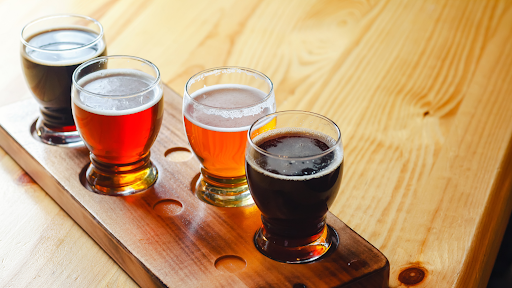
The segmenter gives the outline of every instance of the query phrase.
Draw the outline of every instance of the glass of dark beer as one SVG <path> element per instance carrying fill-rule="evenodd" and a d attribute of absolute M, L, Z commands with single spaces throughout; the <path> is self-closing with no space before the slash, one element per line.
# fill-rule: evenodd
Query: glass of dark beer
<path fill-rule="evenodd" d="M 192 150 L 201 164 L 201 173 L 195 188 L 196 196 L 203 201 L 216 206 L 227 207 L 237 207 L 254 204 L 247 185 L 244 163 L 245 159 L 246 135 L 252 123 L 260 117 L 275 112 L 276 107 L 272 81 L 262 73 L 252 69 L 240 67 L 218 67 L 203 71 L 195 75 L 186 83 L 183 101 L 183 114 L 185 131 Z"/>
<path fill-rule="evenodd" d="M 154 184 L 158 175 L 157 169 L 150 160 L 150 149 L 156 138 L 161 126 L 164 111 L 163 88 L 158 68 L 152 63 L 140 58 L 129 56 L 108 56 L 93 59 L 82 64 L 74 72 L 72 78 L 73 84 L 71 94 L 74 119 L 80 134 L 90 152 L 91 162 L 86 172 L 87 185 L 95 192 L 108 195 L 128 195 L 146 190 Z"/>
<path fill-rule="evenodd" d="M 53 145 L 72 146 L 82 145 L 82 141 L 76 129 L 72 114 L 70 93 L 72 84 L 71 77 L 75 69 L 82 63 L 93 58 L 106 55 L 106 44 L 104 38 L 103 28 L 99 22 L 90 17 L 78 15 L 55 15 L 37 19 L 24 26 L 21 33 L 21 55 L 22 69 L 27 83 L 32 93 L 39 104 L 41 116 L 36 123 L 36 132 L 42 142 Z"/>
<path fill-rule="evenodd" d="M 337 234 L 332 227 L 326 225 L 326 213 L 336 197 L 342 178 L 344 157 L 340 131 L 336 124 L 324 116 L 309 112 L 299 111 L 284 111 L 268 115 L 257 120 L 251 127 L 248 133 L 248 141 L 246 151 L 246 172 L 248 184 L 255 203 L 261 212 L 262 226 L 255 234 L 254 241 L 258 250 L 269 258 L 286 263 L 304 263 L 316 260 L 327 252 L 329 248 L 337 243 Z M 271 121 L 275 121 L 275 127 L 261 131 L 260 127 Z"/>

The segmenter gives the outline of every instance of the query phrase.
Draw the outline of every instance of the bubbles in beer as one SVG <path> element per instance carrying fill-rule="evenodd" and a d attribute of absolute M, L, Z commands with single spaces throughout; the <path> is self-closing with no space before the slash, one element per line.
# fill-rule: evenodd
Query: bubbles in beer
<path fill-rule="evenodd" d="M 201 89 L 195 92 L 192 97 L 198 102 L 211 107 L 224 108 L 240 108 L 253 105 L 261 101 L 266 95 L 261 91 L 255 88 L 239 85 L 220 85 L 216 85 Z"/>
<path fill-rule="evenodd" d="M 202 88 L 189 95 L 194 100 L 185 104 L 184 112 L 187 119 L 204 128 L 211 130 L 227 132 L 221 128 L 240 128 L 236 131 L 248 130 L 249 126 L 259 118 L 274 111 L 275 102 L 272 94 L 269 96 L 261 90 L 249 86 L 237 84 L 219 84 Z"/>
<path fill-rule="evenodd" d="M 75 103 L 83 109 L 94 113 L 106 115 L 119 115 L 133 113 L 143 110 L 153 105 L 161 99 L 163 90 L 159 87 L 145 91 L 154 84 L 155 78 L 143 72 L 130 69 L 110 69 L 108 70 L 102 70 L 92 73 L 81 79 L 78 84 L 86 91 L 77 91 L 79 99 Z"/>
<path fill-rule="evenodd" d="M 268 131 L 259 135 L 252 140 L 254 144 L 270 154 L 270 156 L 257 154 L 256 160 L 253 155 L 247 155 L 247 161 L 252 167 L 265 175 L 281 179 L 292 180 L 302 180 L 321 177 L 333 171 L 341 164 L 343 157 L 343 151 L 341 147 L 336 146 L 334 150 L 328 151 L 336 142 L 333 138 L 320 132 L 302 128 L 288 128 L 284 129 L 276 129 Z"/>

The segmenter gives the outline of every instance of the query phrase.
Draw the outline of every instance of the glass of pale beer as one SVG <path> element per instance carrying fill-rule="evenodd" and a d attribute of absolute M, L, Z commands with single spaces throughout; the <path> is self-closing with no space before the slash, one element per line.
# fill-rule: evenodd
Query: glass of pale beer
<path fill-rule="evenodd" d="M 75 69 L 84 62 L 93 58 L 106 55 L 106 45 L 104 37 L 103 28 L 99 22 L 90 17 L 78 15 L 54 15 L 34 20 L 23 27 L 21 34 L 21 63 L 26 82 L 39 105 L 41 114 L 36 123 L 35 131 L 41 141 L 52 145 L 71 146 L 84 145 L 73 120 L 70 94 L 72 83 L 71 77 Z"/>
<path fill-rule="evenodd" d="M 108 56 L 93 59 L 80 65 L 73 74 L 72 100 L 73 106 L 73 116 L 79 132 L 90 152 L 91 162 L 86 172 L 86 179 L 89 186 L 94 192 L 109 195 L 128 195 L 146 190 L 154 184 L 158 175 L 157 169 L 150 160 L 150 148 L 155 141 L 161 126 L 164 111 L 163 88 L 158 68 L 151 62 L 137 57 L 129 56 Z"/>
<path fill-rule="evenodd" d="M 248 140 L 246 152 L 246 170 L 248 184 L 254 200 L 261 213 L 262 225 L 255 235 L 254 240 L 257 249 L 266 256 L 277 261 L 288 263 L 304 263 L 316 260 L 338 243 L 336 230 L 326 224 L 326 216 L 328 209 L 335 199 L 342 179 L 344 156 L 340 130 L 334 122 L 323 116 L 314 113 L 301 111 L 283 111 L 265 116 L 254 123 L 248 133 Z M 272 120 L 277 125 L 263 132 L 258 128 Z"/>
<path fill-rule="evenodd" d="M 249 205 L 254 203 L 248 189 L 244 166 L 244 157 L 247 131 L 255 120 L 276 110 L 275 97 L 271 80 L 262 73 L 252 69 L 237 67 L 221 67 L 205 70 L 195 75 L 186 83 L 183 100 L 183 106 L 184 128 L 191 148 L 201 164 L 200 169 L 201 173 L 195 188 L 196 197 L 212 205 L 224 207 L 236 207 Z M 264 129 L 274 124 L 269 122 L 259 128 Z"/>

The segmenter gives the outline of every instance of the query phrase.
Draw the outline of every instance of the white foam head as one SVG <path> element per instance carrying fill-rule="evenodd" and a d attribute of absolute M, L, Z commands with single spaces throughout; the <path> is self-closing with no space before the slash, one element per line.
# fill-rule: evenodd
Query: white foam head
<path fill-rule="evenodd" d="M 90 59 L 100 56 L 106 50 L 106 45 L 102 34 L 99 34 L 95 31 L 86 27 L 76 26 L 67 26 L 65 27 L 59 27 L 53 30 L 47 31 L 37 31 L 25 37 L 28 40 L 22 50 L 22 56 L 28 59 L 32 62 L 47 66 L 67 66 L 80 64 Z"/>
<path fill-rule="evenodd" d="M 185 93 L 184 97 L 183 114 L 190 121 L 196 125 L 205 129 L 222 132 L 230 132 L 247 131 L 252 123 L 261 117 L 275 111 L 275 97 L 272 91 L 270 96 L 256 88 L 245 85 L 237 84 L 218 84 L 209 86 L 199 89 L 190 95 Z M 228 92 L 232 90 L 235 92 Z"/>
<path fill-rule="evenodd" d="M 325 151 L 320 155 L 295 158 L 291 157 L 280 157 L 277 155 L 272 155 L 266 154 L 263 159 L 273 159 L 277 161 L 310 161 L 314 159 L 317 159 L 333 151 L 334 156 L 328 166 L 320 171 L 310 175 L 296 176 L 291 176 L 276 174 L 263 169 L 252 154 L 257 154 L 261 153 L 253 148 L 246 149 L 246 160 L 249 165 L 259 172 L 267 176 L 279 179 L 293 181 L 303 181 L 316 178 L 319 178 L 332 172 L 340 166 L 344 158 L 344 154 L 342 145 L 337 145 L 337 141 L 330 136 L 321 132 L 304 128 L 290 128 L 280 128 L 267 131 L 264 132 L 252 139 L 252 145 L 256 145 L 256 146 L 267 139 L 272 139 L 279 135 L 294 134 L 298 132 L 304 133 L 310 135 L 314 135 L 314 138 L 320 139 L 330 147 L 329 149 Z"/>
<path fill-rule="evenodd" d="M 72 90 L 72 95 L 73 103 L 82 109 L 95 114 L 110 116 L 116 116 L 132 114 L 145 110 L 153 106 L 160 101 L 163 96 L 163 88 L 160 82 L 152 87 L 155 82 L 155 78 L 148 74 L 134 69 L 107 69 L 94 72 L 83 77 L 77 82 L 83 89 L 78 89 L 74 86 Z"/>

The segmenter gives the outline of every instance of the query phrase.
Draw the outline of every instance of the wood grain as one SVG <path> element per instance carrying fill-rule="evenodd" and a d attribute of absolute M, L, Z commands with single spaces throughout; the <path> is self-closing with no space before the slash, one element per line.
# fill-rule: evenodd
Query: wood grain
<path fill-rule="evenodd" d="M 0 33 L 5 40 L 0 49 L 0 105 L 29 98 L 17 59 L 19 31 L 24 24 L 36 17 L 56 13 L 70 12 L 90 15 L 104 23 L 109 54 L 131 54 L 151 60 L 160 68 L 164 82 L 176 91 L 182 92 L 186 79 L 204 68 L 225 65 L 247 66 L 263 72 L 274 81 L 278 109 L 304 109 L 324 114 L 338 123 L 343 132 L 346 160 L 345 175 L 339 195 L 331 211 L 385 254 L 391 263 L 391 287 L 406 287 L 397 279 L 401 271 L 416 264 L 428 270 L 424 282 L 414 287 L 485 287 L 508 218 L 512 209 L 511 199 L 512 79 L 512 31 L 512 2 L 503 0 L 482 1 L 400 0 L 366 1 L 347 0 L 275 1 L 205 1 L 125 0 L 121 1 L 37 0 L 0 0 Z M 27 237 L 36 244 L 40 234 L 30 237 L 31 222 L 52 218 L 48 202 L 16 201 L 20 194 L 32 194 L 31 185 L 19 186 L 10 170 L 12 161 L 5 153 L 0 163 L 0 174 L 11 189 L 3 190 L 6 205 L 28 217 L 23 222 L 8 213 L 0 212 L 6 223 L 17 223 L 4 228 L 13 237 Z M 80 277 L 95 279 L 94 261 L 84 256 Z M 16 264 L 5 265 L 7 271 L 18 271 L 19 278 L 31 278 L 33 273 Z M 52 263 L 51 257 L 42 255 L 33 261 L 27 256 L 16 261 Z M 41 277 L 64 286 L 65 280 L 45 271 Z M 62 254 L 62 261 L 77 263 L 73 253 Z M 4 256 L 17 246 L 7 245 L 0 250 Z M 65 241 L 65 237 L 58 234 L 47 243 Z M 40 214 L 24 214 L 22 209 L 37 209 Z M 9 259 L 18 259 L 12 253 Z"/>
<path fill-rule="evenodd" d="M 385 256 L 330 213 L 326 222 L 339 234 L 339 243 L 321 260 L 303 265 L 283 264 L 263 256 L 256 248 L 253 241 L 255 232 L 261 225 L 260 213 L 255 205 L 239 208 L 219 208 L 200 201 L 191 188 L 197 179 L 199 163 L 195 158 L 177 162 L 169 160 L 169 151 L 183 149 L 187 142 L 182 125 L 181 106 L 182 98 L 170 89 L 164 88 L 164 124 L 151 150 L 151 161 L 158 167 L 159 178 L 153 187 L 143 193 L 122 197 L 111 197 L 94 193 L 85 189 L 84 173 L 90 159 L 86 147 L 64 149 L 43 144 L 28 129 L 38 116 L 38 106 L 33 99 L 0 108 L 0 144 L 103 249 L 142 287 L 242 287 L 288 287 L 301 284 L 310 287 L 344 287 L 348 288 L 387 287 L 389 280 L 389 264 Z"/>
<path fill-rule="evenodd" d="M 1 286 L 8 287 L 108 287 L 132 287 L 136 286 L 135 282 L 66 214 L 12 159 L 5 154 L 4 150 L 0 150 L 0 183 L 2 183 L 0 209 L 5 216 L 0 225 L 0 280 Z M 84 273 L 84 269 L 88 269 L 88 273 Z"/>

